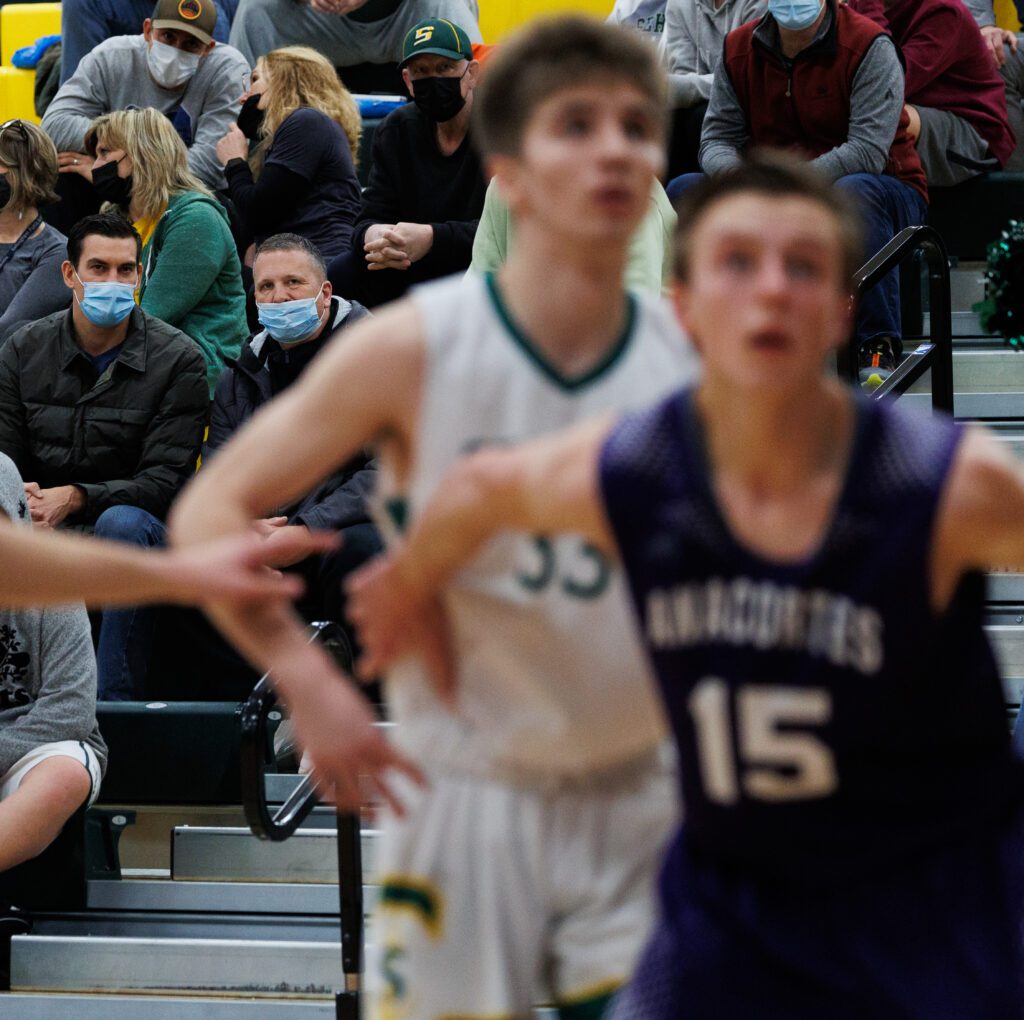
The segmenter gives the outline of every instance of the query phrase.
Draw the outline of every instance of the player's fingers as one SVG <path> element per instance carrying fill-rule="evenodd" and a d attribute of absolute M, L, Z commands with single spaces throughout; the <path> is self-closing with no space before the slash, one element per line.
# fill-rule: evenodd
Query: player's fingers
<path fill-rule="evenodd" d="M 388 763 L 389 767 L 396 769 L 419 786 L 424 788 L 429 785 L 426 775 L 417 765 L 397 751 L 393 746 L 389 744 L 389 758 Z"/>
<path fill-rule="evenodd" d="M 406 812 L 405 806 L 392 789 L 388 782 L 380 775 L 375 775 L 371 777 L 372 786 L 376 795 L 386 803 L 397 817 L 401 818 L 405 816 Z"/>
<path fill-rule="evenodd" d="M 1016 35 L 1012 32 L 1007 32 L 1004 36 L 1004 41 L 1009 47 L 1012 53 L 1016 54 L 1018 50 L 1018 40 Z"/>

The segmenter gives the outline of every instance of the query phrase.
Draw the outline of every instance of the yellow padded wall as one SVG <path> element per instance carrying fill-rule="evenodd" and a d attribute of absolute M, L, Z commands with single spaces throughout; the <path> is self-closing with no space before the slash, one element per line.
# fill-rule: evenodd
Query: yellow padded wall
<path fill-rule="evenodd" d="M 614 0 L 480 0 L 480 27 L 485 43 L 497 43 L 506 34 L 537 15 L 576 12 L 591 14 L 603 18 L 610 14 Z"/>
<path fill-rule="evenodd" d="M 14 52 L 19 48 L 30 45 L 43 36 L 61 34 L 61 4 L 52 2 L 33 4 L 8 4 L 0 9 L 0 63 L 9 67 Z"/>
<path fill-rule="evenodd" d="M 1006 29 L 1016 32 L 1021 31 L 1021 22 L 1014 4 L 1012 0 L 994 0 L 994 11 L 997 24 Z"/>
<path fill-rule="evenodd" d="M 35 77 L 33 71 L 0 65 L 0 123 L 17 117 L 38 124 L 39 120 L 34 111 L 34 85 Z"/>

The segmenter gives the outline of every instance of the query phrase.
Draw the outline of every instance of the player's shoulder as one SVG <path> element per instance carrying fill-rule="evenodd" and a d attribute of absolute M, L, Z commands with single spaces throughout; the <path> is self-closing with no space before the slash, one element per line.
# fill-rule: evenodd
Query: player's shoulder
<path fill-rule="evenodd" d="M 617 478 L 629 484 L 660 486 L 677 475 L 681 467 L 683 446 L 690 416 L 687 410 L 692 400 L 693 391 L 689 386 L 676 390 L 646 408 L 625 413 L 611 429 L 604 442 L 600 458 L 601 476 Z"/>
<path fill-rule="evenodd" d="M 456 274 L 416 286 L 410 290 L 407 299 L 420 317 L 424 335 L 428 342 L 446 343 L 451 342 L 459 335 L 479 332 L 478 321 L 482 309 L 488 306 L 487 283 L 480 274 L 470 271 Z"/>
<path fill-rule="evenodd" d="M 865 479 L 865 486 L 879 492 L 896 494 L 919 489 L 933 489 L 943 483 L 965 430 L 947 415 L 931 413 L 892 401 L 874 401 L 863 395 L 857 395 L 858 416 L 863 448 L 870 449 L 870 456 L 861 458 L 862 469 L 870 477 Z"/>
<path fill-rule="evenodd" d="M 946 505 L 954 507 L 956 513 L 968 512 L 971 507 L 991 507 L 1003 505 L 1003 500 L 1019 494 L 1021 485 L 1021 468 L 1013 453 L 987 429 L 978 425 L 970 425 L 963 429 L 950 479 Z"/>

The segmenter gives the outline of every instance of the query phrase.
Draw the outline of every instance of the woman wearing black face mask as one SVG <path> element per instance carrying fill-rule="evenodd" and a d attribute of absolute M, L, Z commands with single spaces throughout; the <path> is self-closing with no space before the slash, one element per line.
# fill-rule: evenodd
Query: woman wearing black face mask
<path fill-rule="evenodd" d="M 56 201 L 55 185 L 58 177 L 57 153 L 48 136 L 33 124 L 16 119 L 0 124 L 0 343 L 23 324 L 67 307 L 71 295 L 63 283 L 59 268 L 66 254 L 66 236 L 42 221 L 38 209 L 39 205 Z"/>
<path fill-rule="evenodd" d="M 187 149 L 170 120 L 154 108 L 115 111 L 95 119 L 85 137 L 86 151 L 93 157 L 92 184 L 104 201 L 112 202 L 128 217 L 141 237 L 143 273 L 138 288 L 138 305 L 146 312 L 181 330 L 195 341 L 205 357 L 210 396 L 227 359 L 235 359 L 247 333 L 240 263 L 224 207 L 189 169 Z"/>
<path fill-rule="evenodd" d="M 355 101 L 338 80 L 335 70 L 323 56 L 307 47 L 285 47 L 260 58 L 253 70 L 250 89 L 244 96 L 238 120 L 216 146 L 218 155 L 224 164 L 229 193 L 243 226 L 242 249 L 280 232 L 293 232 L 311 241 L 327 260 L 350 248 L 352 228 L 360 209 L 360 191 L 355 168 L 362 122 Z"/>

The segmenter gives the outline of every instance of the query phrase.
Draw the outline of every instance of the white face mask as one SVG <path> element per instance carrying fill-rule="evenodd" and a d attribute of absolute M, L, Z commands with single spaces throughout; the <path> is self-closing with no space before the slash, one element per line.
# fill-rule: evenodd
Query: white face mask
<path fill-rule="evenodd" d="M 201 58 L 200 54 L 186 52 L 158 41 L 153 41 L 150 46 L 147 59 L 150 74 L 156 82 L 164 88 L 173 89 L 185 84 L 197 71 Z"/>

